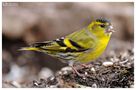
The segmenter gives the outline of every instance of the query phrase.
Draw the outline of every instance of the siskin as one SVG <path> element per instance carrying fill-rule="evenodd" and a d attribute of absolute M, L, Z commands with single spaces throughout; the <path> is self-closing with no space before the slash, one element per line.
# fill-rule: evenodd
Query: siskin
<path fill-rule="evenodd" d="M 104 18 L 99 18 L 101 19 L 97 19 L 91 22 L 87 27 L 73 33 L 64 37 L 62 37 L 58 39 L 50 41 L 40 42 L 32 44 L 30 47 L 24 47 L 20 49 L 23 50 L 29 50 L 43 52 L 46 54 L 50 55 L 59 59 L 63 61 L 63 62 L 74 61 L 78 61 L 82 63 L 87 63 L 91 61 L 96 59 L 97 58 L 102 54 L 107 46 L 111 36 L 112 32 L 114 32 L 113 28 L 110 21 Z"/>

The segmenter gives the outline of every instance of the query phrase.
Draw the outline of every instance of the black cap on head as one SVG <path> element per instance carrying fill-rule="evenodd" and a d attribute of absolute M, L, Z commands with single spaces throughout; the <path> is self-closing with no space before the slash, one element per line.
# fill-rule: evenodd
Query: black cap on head
<path fill-rule="evenodd" d="M 95 20 L 98 22 L 106 23 L 110 23 L 110 20 L 109 20 L 105 18 L 99 18 Z"/>

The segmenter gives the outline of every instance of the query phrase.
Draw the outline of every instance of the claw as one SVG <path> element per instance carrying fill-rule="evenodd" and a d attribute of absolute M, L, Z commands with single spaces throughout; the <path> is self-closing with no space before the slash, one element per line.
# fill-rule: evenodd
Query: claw
<path fill-rule="evenodd" d="M 86 78 L 85 77 L 85 75 L 78 72 L 77 69 L 75 69 L 72 65 L 71 67 L 76 74 L 80 77 Z"/>

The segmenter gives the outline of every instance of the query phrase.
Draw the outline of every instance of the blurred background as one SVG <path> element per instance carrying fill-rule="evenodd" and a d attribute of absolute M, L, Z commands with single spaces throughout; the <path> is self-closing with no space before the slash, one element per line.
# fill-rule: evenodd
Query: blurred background
<path fill-rule="evenodd" d="M 117 54 L 127 49 L 133 49 L 134 45 L 134 3 L 129 2 L 107 3 L 106 2 L 100 3 L 96 3 L 90 2 L 84 3 L 77 2 L 79 3 L 65 3 L 60 3 L 62 2 L 56 3 L 52 2 L 48 3 L 17 3 L 3 2 L 2 13 L 2 78 L 4 82 L 7 81 L 15 81 L 19 83 L 31 82 L 32 81 L 41 78 L 47 78 L 53 75 L 58 70 L 67 65 L 54 58 L 39 52 L 23 51 L 24 52 L 17 51 L 22 47 L 27 46 L 35 42 L 43 41 L 48 40 L 52 40 L 66 35 L 72 33 L 72 32 L 83 28 L 87 26 L 91 21 L 96 19 L 97 18 L 104 17 L 110 19 L 114 27 L 115 32 L 112 36 L 112 38 L 105 53 L 101 56 L 103 57 L 106 55 L 110 55 Z"/>

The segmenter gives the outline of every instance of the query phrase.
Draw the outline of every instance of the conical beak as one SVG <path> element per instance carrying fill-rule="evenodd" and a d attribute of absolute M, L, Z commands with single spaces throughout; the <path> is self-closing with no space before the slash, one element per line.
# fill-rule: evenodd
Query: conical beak
<path fill-rule="evenodd" d="M 116 31 L 114 29 L 113 31 L 113 26 L 111 25 L 107 27 L 106 32 L 107 33 L 112 33 Z"/>

